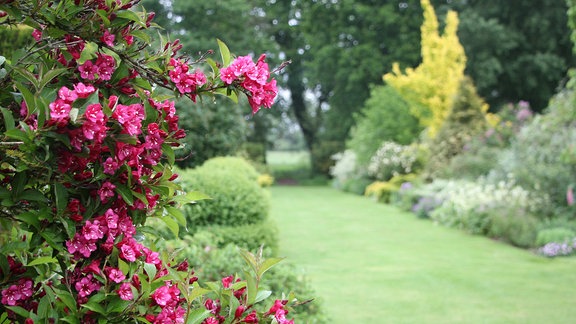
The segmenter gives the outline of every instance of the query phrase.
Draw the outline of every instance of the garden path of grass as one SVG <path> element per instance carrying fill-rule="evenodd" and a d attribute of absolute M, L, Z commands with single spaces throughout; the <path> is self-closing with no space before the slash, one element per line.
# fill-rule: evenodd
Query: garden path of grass
<path fill-rule="evenodd" d="M 403 212 L 394 207 L 376 203 L 365 198 L 322 187 L 287 187 L 272 187 L 272 216 L 278 223 L 280 230 L 280 254 L 304 270 L 333 323 L 576 323 L 576 258 L 547 259 L 487 238 L 472 236 L 456 230 L 436 226 L 430 221 L 417 219 L 414 215 Z"/>

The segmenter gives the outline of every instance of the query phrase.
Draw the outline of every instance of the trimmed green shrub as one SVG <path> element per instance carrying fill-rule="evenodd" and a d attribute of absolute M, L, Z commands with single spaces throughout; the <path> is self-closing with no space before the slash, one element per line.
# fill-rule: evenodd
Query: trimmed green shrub
<path fill-rule="evenodd" d="M 381 145 L 383 141 L 392 141 L 403 145 L 407 145 L 415 141 L 422 130 L 416 118 L 410 114 L 408 105 L 396 91 L 391 86 L 375 86 L 371 88 L 370 97 L 366 102 L 360 114 L 355 115 L 356 126 L 351 131 L 351 136 L 346 146 L 353 150 L 357 155 L 359 165 L 367 166 L 371 158 L 376 152 Z"/>
<path fill-rule="evenodd" d="M 269 209 L 269 193 L 259 186 L 256 179 L 251 179 L 245 170 L 223 168 L 218 170 L 213 163 L 211 167 L 202 167 L 181 173 L 181 184 L 184 191 L 198 191 L 208 195 L 213 199 L 199 201 L 195 204 L 185 206 L 184 213 L 190 230 L 194 231 L 199 227 L 214 225 L 236 226 L 259 223 L 267 218 Z"/>
<path fill-rule="evenodd" d="M 241 248 L 252 251 L 257 250 L 260 246 L 264 246 L 272 251 L 272 255 L 276 255 L 278 251 L 278 229 L 275 223 L 270 220 L 266 220 L 258 223 L 238 226 L 210 226 L 199 229 L 194 235 L 194 238 L 199 235 L 207 235 L 206 233 L 212 234 L 216 246 L 223 247 L 229 244 L 233 244 Z"/>
<path fill-rule="evenodd" d="M 255 167 L 251 163 L 244 159 L 240 157 L 227 156 L 225 157 L 216 157 L 208 160 L 200 167 L 208 172 L 229 172 L 235 175 L 247 177 L 250 180 L 257 182 L 259 174 Z"/>
<path fill-rule="evenodd" d="M 576 232 L 570 229 L 562 227 L 558 227 L 554 228 L 549 228 L 540 230 L 537 235 L 536 242 L 536 246 L 543 246 L 549 243 L 563 243 L 570 242 L 576 238 Z"/>

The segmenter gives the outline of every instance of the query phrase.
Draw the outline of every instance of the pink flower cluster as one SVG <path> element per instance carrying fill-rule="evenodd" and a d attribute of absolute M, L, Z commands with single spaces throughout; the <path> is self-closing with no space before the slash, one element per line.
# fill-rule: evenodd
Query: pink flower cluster
<path fill-rule="evenodd" d="M 112 56 L 100 53 L 98 53 L 97 58 L 94 63 L 90 60 L 85 61 L 82 65 L 78 66 L 78 70 L 80 73 L 81 78 L 88 80 L 94 80 L 96 79 L 104 81 L 110 80 L 113 73 L 114 73 L 116 66 L 116 61 Z"/>
<path fill-rule="evenodd" d="M 2 297 L 1 300 L 2 304 L 10 306 L 19 306 L 32 297 L 33 293 L 33 281 L 27 278 L 25 279 L 20 279 L 17 284 L 12 285 L 1 292 Z"/>
<path fill-rule="evenodd" d="M 169 281 L 167 281 L 164 286 L 162 286 L 155 290 L 151 295 L 153 302 L 161 308 L 161 312 L 157 315 L 147 315 L 146 319 L 153 324 L 172 323 L 184 323 L 184 317 L 186 313 L 185 309 L 180 306 L 182 299 L 180 296 L 180 289 Z"/>
<path fill-rule="evenodd" d="M 255 64 L 250 56 L 243 56 L 237 57 L 228 67 L 220 69 L 220 78 L 225 84 L 229 85 L 234 82 L 238 82 L 240 86 L 249 92 L 248 99 L 254 114 L 262 107 L 271 108 L 277 93 L 276 79 L 272 79 L 269 83 L 270 73 L 268 65 L 265 61 L 266 56 L 263 53 Z"/>
<path fill-rule="evenodd" d="M 275 320 L 278 324 L 294 324 L 294 320 L 287 320 L 286 317 L 287 313 L 288 315 L 288 311 L 285 306 L 287 302 L 287 300 L 276 300 L 274 304 L 268 311 L 265 315 L 272 315 Z"/>
<path fill-rule="evenodd" d="M 169 76 L 172 82 L 174 83 L 181 94 L 190 94 L 191 99 L 194 101 L 196 100 L 196 93 L 197 88 L 203 86 L 206 82 L 206 77 L 202 72 L 197 70 L 193 73 L 189 72 L 190 67 L 186 62 L 182 60 L 177 60 L 171 57 L 169 65 L 172 68 L 169 72 Z"/>

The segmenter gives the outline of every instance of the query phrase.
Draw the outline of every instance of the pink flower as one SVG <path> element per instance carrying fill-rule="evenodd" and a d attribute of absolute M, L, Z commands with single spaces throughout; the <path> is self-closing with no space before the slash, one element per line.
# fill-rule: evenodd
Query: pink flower
<path fill-rule="evenodd" d="M 3 290 L 2 292 L 2 296 L 1 300 L 2 304 L 10 306 L 14 306 L 16 305 L 18 301 L 22 299 L 22 293 L 17 285 L 13 285 L 8 288 Z"/>
<path fill-rule="evenodd" d="M 96 91 L 96 89 L 91 85 L 86 85 L 80 82 L 74 85 L 74 89 L 79 98 L 86 98 Z"/>
<path fill-rule="evenodd" d="M 103 165 L 104 173 L 110 175 L 114 175 L 119 166 L 117 162 L 111 157 L 108 157 L 103 163 Z"/>
<path fill-rule="evenodd" d="M 70 35 L 65 35 L 65 40 L 68 51 L 76 61 L 77 60 L 79 59 L 83 50 L 85 46 L 85 42 L 80 38 L 76 36 Z"/>
<path fill-rule="evenodd" d="M 224 288 L 230 288 L 231 285 L 234 279 L 234 276 L 230 275 L 230 276 L 222 278 L 221 280 Z"/>
<path fill-rule="evenodd" d="M 90 80 L 94 80 L 98 71 L 98 66 L 94 65 L 92 61 L 88 60 L 78 67 L 79 73 L 80 71 L 80 76 L 84 79 Z"/>
<path fill-rule="evenodd" d="M 120 257 L 125 260 L 131 262 L 135 262 L 136 260 L 136 252 L 130 245 L 126 244 L 125 244 L 120 247 Z"/>
<path fill-rule="evenodd" d="M 65 86 L 62 86 L 58 92 L 58 97 L 63 100 L 67 103 L 72 103 L 79 98 L 78 97 L 78 96 L 74 90 L 71 90 Z"/>
<path fill-rule="evenodd" d="M 42 36 L 42 31 L 37 29 L 34 29 L 32 33 L 32 35 L 36 42 L 39 42 L 41 40 Z"/>
<path fill-rule="evenodd" d="M 155 293 L 152 293 L 151 297 L 157 304 L 161 306 L 165 306 L 172 300 L 172 296 L 170 292 L 170 287 L 166 285 L 161 287 L 160 287 L 153 292 Z"/>
<path fill-rule="evenodd" d="M 94 223 L 90 222 L 91 221 L 86 221 L 86 224 L 83 226 L 82 231 L 82 235 L 86 241 L 94 240 L 93 241 L 103 238 L 104 234 L 100 228 L 98 221 L 94 221 Z"/>
<path fill-rule="evenodd" d="M 50 115 L 51 119 L 60 121 L 62 120 L 66 120 L 68 119 L 71 108 L 71 106 L 62 99 L 58 98 L 60 99 L 57 99 L 53 102 L 49 104 L 50 111 Z"/>
<path fill-rule="evenodd" d="M 86 297 L 90 295 L 91 293 L 100 289 L 100 285 L 98 281 L 94 279 L 92 274 L 88 274 L 87 276 L 83 278 L 79 281 L 75 283 L 75 287 L 78 292 L 79 297 Z"/>
<path fill-rule="evenodd" d="M 112 56 L 100 53 L 98 55 L 95 65 L 97 66 L 97 70 L 98 76 L 100 80 L 110 80 L 111 76 L 114 72 L 116 65 L 116 61 Z"/>
<path fill-rule="evenodd" d="M 110 198 L 115 197 L 115 193 L 114 190 L 116 187 L 115 185 L 108 181 L 106 181 L 101 187 L 98 191 L 98 194 L 102 202 L 107 202 L 109 197 Z"/>
<path fill-rule="evenodd" d="M 90 257 L 91 253 L 96 250 L 96 243 L 90 240 L 86 240 L 80 233 L 76 233 L 74 237 L 71 241 L 66 241 L 66 245 L 69 253 L 73 254 L 77 257 L 83 256 L 86 258 Z"/>
<path fill-rule="evenodd" d="M 121 299 L 126 300 L 133 300 L 133 294 L 132 290 L 131 285 L 130 283 L 122 283 L 117 291 Z"/>
<path fill-rule="evenodd" d="M 252 311 L 252 312 L 245 317 L 242 321 L 242 322 L 247 323 L 253 323 L 257 324 L 258 322 L 257 314 L 255 310 Z"/>
<path fill-rule="evenodd" d="M 218 319 L 217 319 L 213 317 L 208 317 L 210 318 L 206 318 L 202 323 L 203 324 L 219 324 L 219 323 Z"/>
<path fill-rule="evenodd" d="M 112 118 L 116 119 L 123 127 L 123 132 L 133 136 L 141 134 L 142 122 L 145 118 L 145 114 L 144 107 L 140 104 L 133 104 L 128 106 L 120 104 L 117 104 L 116 108 L 112 114 Z"/>
<path fill-rule="evenodd" d="M 108 278 L 112 281 L 116 283 L 119 283 L 126 279 L 126 277 L 122 271 L 116 268 L 114 268 L 108 267 L 107 270 L 108 274 Z"/>
<path fill-rule="evenodd" d="M 106 29 L 104 33 L 101 37 L 100 40 L 108 46 L 113 47 L 114 45 L 115 35 L 110 33 L 108 29 Z"/>

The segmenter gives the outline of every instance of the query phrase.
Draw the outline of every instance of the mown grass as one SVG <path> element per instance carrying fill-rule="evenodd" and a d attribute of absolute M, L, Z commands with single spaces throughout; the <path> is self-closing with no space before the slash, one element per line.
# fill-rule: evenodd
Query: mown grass
<path fill-rule="evenodd" d="M 430 221 L 417 219 L 414 215 L 400 211 L 394 207 L 375 203 L 365 198 L 339 192 L 328 187 L 272 187 L 272 215 L 280 227 L 280 253 L 305 270 L 333 323 L 573 323 L 576 318 L 576 258 L 545 259 L 530 252 L 481 237 L 469 235 L 460 231 L 436 226 Z"/>

